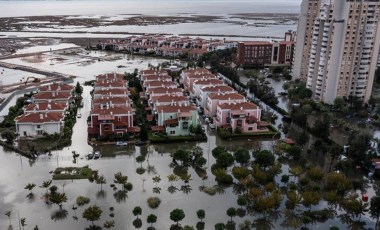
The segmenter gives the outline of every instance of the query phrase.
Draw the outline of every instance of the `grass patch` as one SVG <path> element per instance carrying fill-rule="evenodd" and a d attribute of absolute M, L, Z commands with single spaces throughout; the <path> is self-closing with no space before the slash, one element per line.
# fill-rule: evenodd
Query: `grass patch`
<path fill-rule="evenodd" d="M 211 196 L 215 195 L 216 193 L 216 188 L 214 187 L 207 187 L 202 190 L 202 191 Z"/>
<path fill-rule="evenodd" d="M 85 167 L 74 167 L 58 168 L 54 171 L 53 178 L 53 180 L 58 180 L 77 179 L 87 179 L 91 177 L 93 170 L 87 166 L 83 166 Z"/>
<path fill-rule="evenodd" d="M 82 196 L 78 196 L 76 199 L 76 202 L 78 206 L 83 206 L 89 203 L 90 201 L 91 200 L 87 197 Z"/>

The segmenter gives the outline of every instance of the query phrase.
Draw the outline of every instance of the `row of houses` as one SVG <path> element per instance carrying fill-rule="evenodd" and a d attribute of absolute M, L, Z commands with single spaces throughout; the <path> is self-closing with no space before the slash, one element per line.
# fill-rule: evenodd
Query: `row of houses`
<path fill-rule="evenodd" d="M 151 53 L 162 56 L 173 57 L 179 57 L 186 54 L 189 59 L 198 59 L 202 54 L 213 51 L 218 50 L 235 47 L 237 46 L 237 42 L 216 39 L 212 39 L 206 40 L 207 39 L 186 37 L 155 35 L 144 35 L 140 36 L 132 36 L 121 39 L 102 40 L 98 42 L 98 47 L 103 50 L 127 51 L 133 53 L 141 54 L 143 55 Z"/>
<path fill-rule="evenodd" d="M 260 121 L 261 115 L 261 109 L 253 103 L 247 101 L 245 97 L 226 84 L 215 75 L 211 73 L 206 69 L 200 68 L 183 71 L 181 74 L 181 81 L 184 86 L 185 90 L 189 92 L 191 98 L 196 101 L 198 107 L 198 111 L 203 110 L 205 115 L 211 118 L 214 125 L 217 127 L 228 129 L 234 132 L 238 129 L 242 132 L 259 132 L 268 131 L 269 123 Z"/>
<path fill-rule="evenodd" d="M 199 124 L 197 109 L 195 105 L 190 103 L 189 98 L 185 93 L 183 89 L 179 87 L 179 84 L 172 79 L 165 70 L 161 70 L 157 71 L 153 70 L 141 70 L 139 76 L 144 90 L 141 96 L 147 100 L 149 107 L 146 109 L 152 112 L 148 116 L 148 120 L 155 125 L 151 126 L 151 128 L 154 133 L 165 133 L 169 136 L 186 136 L 190 135 L 192 126 L 194 127 Z"/>
<path fill-rule="evenodd" d="M 20 137 L 37 137 L 42 136 L 45 134 L 49 134 L 49 135 L 62 132 L 64 123 L 64 119 L 67 114 L 68 109 L 73 106 L 74 98 L 74 86 L 65 84 L 55 83 L 39 87 L 36 94 L 33 95 L 27 105 L 23 106 L 23 114 L 15 118 L 16 130 Z"/>
<path fill-rule="evenodd" d="M 92 94 L 92 100 L 90 116 L 88 120 L 88 134 L 90 138 L 95 137 L 106 137 L 112 135 L 136 134 L 140 132 L 140 128 L 135 125 L 135 113 L 128 89 L 128 82 L 124 78 L 124 74 L 108 73 L 108 74 L 97 75 L 94 85 L 94 90 Z"/>

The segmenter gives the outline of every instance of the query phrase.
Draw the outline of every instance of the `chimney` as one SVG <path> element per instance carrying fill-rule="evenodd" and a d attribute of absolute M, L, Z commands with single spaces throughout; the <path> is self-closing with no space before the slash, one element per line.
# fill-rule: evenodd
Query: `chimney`
<path fill-rule="evenodd" d="M 53 90 L 52 95 L 52 97 L 55 97 L 55 92 Z"/>
<path fill-rule="evenodd" d="M 45 112 L 45 118 L 47 118 L 47 112 Z"/>
<path fill-rule="evenodd" d="M 52 90 L 51 89 L 51 85 L 48 85 L 48 91 Z"/>
<path fill-rule="evenodd" d="M 241 112 L 243 109 L 243 107 L 240 107 Z"/>
<path fill-rule="evenodd" d="M 47 107 L 48 110 L 51 110 L 51 104 L 48 104 Z"/>
<path fill-rule="evenodd" d="M 43 117 L 43 114 L 41 112 L 40 114 L 40 118 L 42 121 Z"/>

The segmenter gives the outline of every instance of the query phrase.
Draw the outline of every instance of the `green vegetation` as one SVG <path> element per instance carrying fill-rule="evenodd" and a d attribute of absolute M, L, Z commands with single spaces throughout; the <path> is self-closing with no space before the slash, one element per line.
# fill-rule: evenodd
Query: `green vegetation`
<path fill-rule="evenodd" d="M 90 203 L 90 199 L 87 197 L 82 196 L 78 196 L 76 199 L 76 204 L 79 206 L 83 206 L 89 203 Z"/>
<path fill-rule="evenodd" d="M 148 133 L 148 138 L 151 143 L 171 143 L 182 142 L 189 141 L 187 142 L 196 141 L 207 141 L 207 137 L 204 135 L 198 136 L 200 135 L 192 136 L 169 136 L 165 134 L 157 134 L 159 135 L 153 134 L 150 130 Z"/>
<path fill-rule="evenodd" d="M 217 131 L 218 135 L 223 139 L 238 138 L 247 138 L 245 137 L 252 138 L 259 138 L 268 137 L 272 138 L 275 136 L 279 135 L 280 133 L 275 127 L 271 125 L 269 128 L 269 131 L 260 132 L 250 133 L 232 133 L 232 131 L 227 129 L 222 128 L 218 128 Z"/>
<path fill-rule="evenodd" d="M 83 166 L 85 167 L 68 167 L 62 168 L 60 167 L 55 170 L 53 174 L 53 180 L 59 180 L 78 179 L 89 179 L 92 175 L 93 170 L 87 166 Z"/>

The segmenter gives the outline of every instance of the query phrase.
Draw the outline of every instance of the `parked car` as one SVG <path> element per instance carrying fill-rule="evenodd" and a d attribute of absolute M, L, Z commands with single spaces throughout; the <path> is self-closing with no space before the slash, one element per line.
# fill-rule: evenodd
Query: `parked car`
<path fill-rule="evenodd" d="M 116 146 L 126 146 L 129 144 L 127 142 L 121 141 L 117 141 L 116 144 Z"/>
<path fill-rule="evenodd" d="M 94 154 L 94 159 L 99 159 L 101 155 L 99 151 L 96 151 Z"/>
<path fill-rule="evenodd" d="M 93 152 L 90 151 L 86 156 L 87 159 L 93 159 L 94 155 Z"/>
<path fill-rule="evenodd" d="M 77 116 L 77 118 L 81 118 L 82 117 L 81 113 L 78 113 Z"/>
<path fill-rule="evenodd" d="M 216 125 L 212 123 L 209 123 L 209 127 L 212 129 L 215 129 L 216 127 Z"/>

